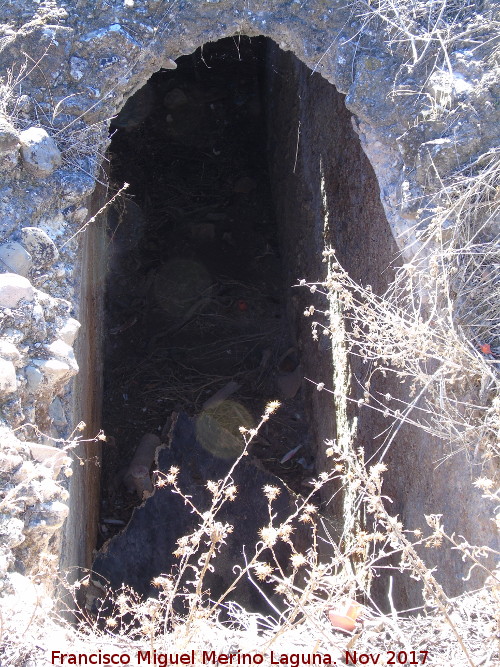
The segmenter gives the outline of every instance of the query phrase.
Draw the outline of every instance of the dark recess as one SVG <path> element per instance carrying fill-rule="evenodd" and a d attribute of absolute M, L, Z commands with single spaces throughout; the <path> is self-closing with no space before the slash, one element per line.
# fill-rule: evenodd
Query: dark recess
<path fill-rule="evenodd" d="M 117 189 L 126 181 L 131 184 L 126 197 L 109 215 L 109 264 L 107 277 L 103 425 L 109 444 L 104 448 L 100 532 L 100 545 L 121 530 L 140 501 L 122 482 L 141 436 L 147 432 L 156 433 L 166 442 L 172 412 L 185 412 L 196 420 L 204 411 L 204 402 L 231 381 L 240 386 L 229 398 L 228 410 L 214 418 L 237 439 L 239 425 L 254 426 L 269 400 L 280 398 L 283 406 L 261 431 L 250 450 L 250 463 L 268 473 L 277 475 L 295 492 L 310 492 L 307 480 L 313 473 L 310 436 L 302 397 L 300 360 L 296 339 L 286 316 L 286 299 L 292 288 L 284 283 L 282 267 L 287 258 L 281 258 L 268 174 L 265 104 L 266 38 L 229 38 L 197 50 L 193 55 L 179 58 L 177 71 L 159 71 L 127 104 L 112 125 L 113 136 L 110 152 L 112 186 Z M 208 434 L 203 445 L 217 459 L 226 461 L 239 450 L 232 440 L 221 451 Z M 254 516 L 256 524 L 248 529 L 248 536 L 264 523 L 265 517 Z M 144 568 L 144 588 L 152 577 L 160 573 Z M 295 456 L 281 463 L 285 454 L 301 445 Z M 171 554 L 165 553 L 163 561 L 167 569 Z M 201 477 L 187 483 L 198 487 Z M 123 559 L 128 557 L 126 551 L 118 549 Z M 159 561 L 150 554 L 146 561 Z"/>

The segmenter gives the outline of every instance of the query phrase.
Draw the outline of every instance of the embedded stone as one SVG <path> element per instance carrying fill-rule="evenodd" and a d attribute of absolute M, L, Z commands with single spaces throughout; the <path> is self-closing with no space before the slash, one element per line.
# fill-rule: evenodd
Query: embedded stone
<path fill-rule="evenodd" d="M 23 533 L 24 523 L 19 518 L 12 517 L 7 514 L 0 514 L 0 533 L 2 536 L 2 541 L 11 548 L 14 548 L 23 542 L 25 538 Z"/>
<path fill-rule="evenodd" d="M 54 531 L 61 527 L 65 520 L 69 512 L 68 506 L 60 501 L 54 500 L 55 501 L 43 503 L 37 506 L 33 512 L 33 516 L 27 525 L 25 525 L 25 532 L 29 532 L 39 529 Z"/>
<path fill-rule="evenodd" d="M 0 468 L 1 474 L 11 474 L 23 464 L 23 458 L 18 454 L 10 454 L 0 453 Z"/>
<path fill-rule="evenodd" d="M 14 364 L 10 361 L 0 358 L 0 397 L 4 397 L 15 392 L 17 388 L 16 374 Z"/>
<path fill-rule="evenodd" d="M 73 349 L 70 345 L 59 339 L 46 346 L 47 351 L 56 359 L 61 361 L 68 365 L 70 368 L 76 372 L 78 371 L 78 365 L 75 358 Z"/>
<path fill-rule="evenodd" d="M 28 279 L 20 275 L 13 273 L 0 274 L 0 308 L 17 308 L 21 300 L 33 301 L 34 295 L 33 287 Z"/>
<path fill-rule="evenodd" d="M 9 271 L 26 277 L 32 265 L 32 257 L 22 245 L 16 242 L 10 242 L 0 246 L 0 260 Z"/>
<path fill-rule="evenodd" d="M 83 223 L 85 220 L 88 214 L 88 209 L 84 207 L 79 207 L 74 211 L 73 216 L 73 220 L 77 223 Z"/>
<path fill-rule="evenodd" d="M 32 331 L 38 340 L 44 340 L 47 336 L 47 331 L 43 307 L 38 303 L 33 307 L 32 316 Z"/>
<path fill-rule="evenodd" d="M 15 149 L 9 153 L 8 152 L 0 153 L 0 172 L 3 172 L 4 174 L 8 174 L 14 170 L 18 165 L 19 157 L 19 153 L 18 149 Z"/>
<path fill-rule="evenodd" d="M 52 402 L 49 407 L 48 413 L 51 420 L 54 426 L 63 427 L 67 425 L 67 421 L 64 409 L 60 398 L 56 397 Z"/>
<path fill-rule="evenodd" d="M 50 474 L 49 475 L 32 483 L 36 490 L 37 494 L 37 498 L 39 498 L 44 502 L 48 502 L 57 498 L 60 497 L 62 489 L 52 478 Z"/>
<path fill-rule="evenodd" d="M 33 362 L 38 368 L 40 370 L 47 382 L 48 387 L 52 387 L 58 383 L 63 382 L 70 379 L 77 371 L 68 364 L 58 359 L 50 359 L 46 360 L 34 360 Z"/>
<path fill-rule="evenodd" d="M 59 259 L 59 253 L 55 244 L 45 231 L 37 227 L 25 227 L 21 230 L 22 240 L 24 245 L 31 255 L 33 263 L 37 268 L 53 264 Z"/>
<path fill-rule="evenodd" d="M 62 327 L 58 331 L 58 335 L 61 340 L 65 343 L 69 345 L 73 345 L 75 339 L 81 326 L 80 322 L 73 318 L 68 318 Z"/>
<path fill-rule="evenodd" d="M 15 366 L 21 359 L 21 355 L 16 346 L 12 343 L 6 340 L 0 340 L 0 357 L 8 361 L 13 362 Z"/>
<path fill-rule="evenodd" d="M 55 141 L 43 128 L 32 127 L 20 133 L 21 149 L 21 153 L 25 169 L 37 177 L 44 177 L 49 175 L 58 167 L 62 164 L 62 157 Z"/>
<path fill-rule="evenodd" d="M 13 126 L 4 118 L 0 118 L 0 155 L 4 154 L 8 154 L 18 149 L 20 142 L 19 134 L 18 134 Z"/>
<path fill-rule="evenodd" d="M 85 71 L 88 65 L 88 61 L 82 58 L 73 55 L 70 59 L 70 75 L 72 79 L 76 81 L 80 81 L 84 77 Z"/>
<path fill-rule="evenodd" d="M 4 172 L 8 172 L 16 167 L 19 159 L 19 136 L 14 127 L 4 118 L 0 118 L 0 171 Z"/>
<path fill-rule="evenodd" d="M 57 477 L 63 465 L 68 465 L 72 462 L 64 450 L 52 446 L 29 442 L 28 444 L 33 459 L 39 463 L 52 470 L 53 479 Z"/>
<path fill-rule="evenodd" d="M 28 366 L 25 370 L 25 374 L 27 379 L 28 385 L 28 390 L 32 393 L 36 393 L 39 389 L 43 382 L 44 376 L 40 370 L 34 366 Z"/>

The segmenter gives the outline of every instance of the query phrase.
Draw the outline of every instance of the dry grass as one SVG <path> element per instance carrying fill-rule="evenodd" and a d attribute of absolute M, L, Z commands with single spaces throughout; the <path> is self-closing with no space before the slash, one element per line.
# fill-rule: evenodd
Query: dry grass
<path fill-rule="evenodd" d="M 451 539 L 473 566 L 480 566 L 485 552 L 446 535 L 438 517 L 427 517 L 431 532 L 426 536 L 417 531 L 408 534 L 398 520 L 387 512 L 381 492 L 383 463 L 366 468 L 362 452 L 345 454 L 336 442 L 329 442 L 328 454 L 332 462 L 331 473 L 321 473 L 310 497 L 298 499 L 294 513 L 277 524 L 272 506 L 280 490 L 269 485 L 261 489 L 268 501 L 269 517 L 244 568 L 235 573 L 234 583 L 215 601 L 204 584 L 207 572 L 217 567 L 218 550 L 235 527 L 217 519 L 223 505 L 238 501 L 238 493 L 231 476 L 259 429 L 279 406 L 276 402 L 270 404 L 256 430 L 242 430 L 246 448 L 224 479 L 207 484 L 213 498 L 209 508 L 194 507 L 187 492 L 178 486 L 178 469 L 172 468 L 158 483 L 181 495 L 199 520 L 195 532 L 179 538 L 177 552 L 179 563 L 176 573 L 155 577 L 157 596 L 142 599 L 130 589 L 101 591 L 99 603 L 92 610 L 76 604 L 85 579 L 72 586 L 79 621 L 75 627 L 47 611 L 47 600 L 34 584 L 24 583 L 24 588 L 2 606 L 2 665 L 46 664 L 52 650 L 68 653 L 114 653 L 131 655 L 133 665 L 139 651 L 164 655 L 195 651 L 195 664 L 202 664 L 203 651 L 263 656 L 262 664 L 270 664 L 271 656 L 285 655 L 291 664 L 302 664 L 300 654 L 329 656 L 340 665 L 348 654 L 381 654 L 380 664 L 386 664 L 393 651 L 423 664 L 425 655 L 431 665 L 493 665 L 498 658 L 495 615 L 500 603 L 500 578 L 492 571 L 484 589 L 449 600 L 419 554 L 418 546 L 431 548 Z M 370 533 L 359 529 L 347 545 L 330 540 L 330 558 L 319 557 L 324 533 L 318 511 L 311 501 L 312 494 L 332 479 L 355 488 L 357 502 L 363 505 L 373 525 Z M 425 605 L 413 616 L 400 612 L 382 613 L 370 593 L 370 582 L 375 571 L 389 557 L 395 558 L 394 571 L 405 572 L 421 584 Z M 250 579 L 269 603 L 269 615 L 250 613 L 230 600 L 232 591 L 243 577 Z M 354 632 L 343 632 L 329 622 L 328 611 L 341 613 L 348 600 L 362 601 Z M 292 543 L 297 524 L 307 525 L 310 533 L 309 548 L 301 554 Z M 275 547 L 280 541 L 290 545 L 290 558 L 287 568 L 275 558 Z M 276 594 L 269 600 L 261 583 L 272 582 Z M 498 498 L 484 484 L 484 492 L 498 503 Z"/>
<path fill-rule="evenodd" d="M 393 427 L 386 440 L 390 445 L 400 422 L 406 422 L 451 443 L 455 451 L 464 451 L 476 460 L 499 457 L 498 438 L 500 426 L 499 374 L 500 354 L 500 285 L 498 278 L 500 264 L 499 235 L 500 200 L 498 196 L 500 165 L 498 151 L 493 151 L 476 160 L 467 170 L 461 170 L 442 189 L 436 213 L 420 233 L 414 259 L 399 270 L 393 283 L 384 295 L 375 295 L 369 285 L 356 284 L 339 263 L 332 248 L 324 253 L 329 265 L 328 279 L 322 285 L 308 284 L 310 289 L 336 299 L 349 326 L 340 332 L 329 312 L 323 312 L 326 320 L 313 322 L 313 330 L 333 337 L 344 336 L 348 352 L 361 358 L 370 367 L 364 386 L 364 403 L 393 420 Z M 379 374 L 396 376 L 398 381 L 407 385 L 411 400 L 404 402 L 390 395 L 380 395 L 370 390 L 374 379 Z M 316 314 L 312 305 L 305 313 L 309 316 Z"/>

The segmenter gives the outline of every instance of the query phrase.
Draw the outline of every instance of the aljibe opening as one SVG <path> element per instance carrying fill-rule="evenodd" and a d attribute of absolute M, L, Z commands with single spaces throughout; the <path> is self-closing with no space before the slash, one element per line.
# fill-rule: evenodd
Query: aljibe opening
<path fill-rule="evenodd" d="M 266 77 L 266 38 L 231 38 L 203 46 L 192 55 L 180 58 L 176 71 L 159 71 L 130 99 L 112 125 L 114 133 L 109 153 L 111 182 L 114 188 L 130 182 L 128 193 L 109 214 L 109 263 L 107 276 L 103 424 L 109 442 L 104 451 L 100 527 L 100 546 L 117 535 L 98 556 L 93 568 L 116 588 L 124 582 L 147 596 L 153 592 L 152 578 L 171 569 L 177 539 L 187 532 L 194 519 L 181 500 L 166 490 L 147 501 L 124 532 L 132 510 L 150 496 L 154 486 L 153 469 L 178 466 L 183 491 L 201 503 L 211 501 L 206 482 L 223 477 L 245 445 L 239 427 L 255 428 L 270 401 L 279 399 L 283 406 L 260 430 L 235 481 L 238 488 L 238 510 L 224 510 L 229 522 L 238 522 L 240 533 L 221 556 L 225 564 L 212 579 L 212 595 L 220 593 L 245 546 L 250 549 L 266 516 L 266 500 L 256 498 L 265 484 L 279 484 L 284 490 L 279 510 L 285 512 L 294 503 L 287 487 L 297 493 L 309 492 L 314 467 L 309 426 L 302 393 L 303 373 L 299 343 L 286 308 L 294 288 L 285 279 L 267 158 Z M 247 588 L 243 601 L 252 608 L 263 605 L 257 591 Z M 158 445 L 166 446 L 158 456 Z"/>

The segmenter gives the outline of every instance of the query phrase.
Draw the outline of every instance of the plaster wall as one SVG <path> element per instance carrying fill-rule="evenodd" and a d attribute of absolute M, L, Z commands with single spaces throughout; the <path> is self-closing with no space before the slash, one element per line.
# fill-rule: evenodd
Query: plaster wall
<path fill-rule="evenodd" d="M 307 319 L 302 315 L 310 304 L 324 310 L 331 304 L 304 288 L 288 289 L 304 277 L 309 283 L 326 279 L 327 267 L 321 260 L 324 247 L 335 247 L 340 262 L 355 280 L 381 294 L 387 289 L 402 259 L 380 200 L 380 190 L 375 174 L 359 140 L 356 120 L 346 108 L 344 96 L 318 74 L 314 74 L 293 55 L 272 46 L 268 66 L 269 163 L 286 270 L 285 286 L 291 296 L 289 304 L 301 350 L 305 376 L 316 382 L 322 382 L 339 396 L 317 391 L 316 384 L 305 382 L 304 386 L 315 432 L 316 458 L 319 471 L 330 468 L 325 452 L 331 438 L 345 439 L 350 447 L 363 447 L 367 461 L 383 460 L 387 466 L 383 490 L 392 500 L 390 513 L 399 516 L 408 530 L 425 529 L 424 515 L 443 514 L 446 529 L 463 535 L 472 544 L 490 544 L 493 549 L 497 538 L 492 534 L 487 504 L 471 483 L 483 473 L 480 463 L 472 464 L 462 452 L 449 457 L 448 445 L 415 427 L 402 425 L 391 445 L 386 447 L 387 421 L 380 412 L 356 403 L 363 398 L 363 385 L 371 370 L 356 356 L 347 357 L 342 343 L 320 334 L 318 343 L 311 337 L 311 320 L 322 318 L 317 314 Z M 463 589 L 463 579 L 467 569 L 459 554 L 451 555 L 447 546 L 422 553 L 428 565 L 437 566 L 437 577 L 449 595 L 458 595 Z M 338 488 L 329 485 L 323 491 L 326 513 L 337 527 L 338 535 L 357 519 L 351 500 Z M 391 572 L 394 579 L 393 598 L 401 609 L 421 605 L 420 592 L 407 579 Z M 371 385 L 374 395 L 390 393 L 395 399 L 408 400 L 407 390 L 392 375 L 384 379 L 379 376 Z M 381 570 L 381 578 L 373 583 L 382 606 L 387 600 L 388 579 Z M 481 572 L 473 571 L 469 584 L 474 588 L 482 584 Z"/>

